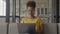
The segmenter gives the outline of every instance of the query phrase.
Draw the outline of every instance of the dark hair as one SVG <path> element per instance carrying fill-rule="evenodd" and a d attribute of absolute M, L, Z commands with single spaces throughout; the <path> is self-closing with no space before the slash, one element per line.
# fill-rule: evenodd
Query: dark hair
<path fill-rule="evenodd" d="M 28 1 L 27 3 L 27 7 L 31 7 L 35 8 L 36 6 L 36 5 L 35 1 Z"/>

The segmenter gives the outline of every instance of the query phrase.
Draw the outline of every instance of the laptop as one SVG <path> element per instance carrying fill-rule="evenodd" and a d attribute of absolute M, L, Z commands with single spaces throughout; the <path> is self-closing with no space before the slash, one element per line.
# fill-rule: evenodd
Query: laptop
<path fill-rule="evenodd" d="M 19 33 L 26 34 L 24 33 L 35 34 L 35 24 L 18 24 L 18 29 Z"/>

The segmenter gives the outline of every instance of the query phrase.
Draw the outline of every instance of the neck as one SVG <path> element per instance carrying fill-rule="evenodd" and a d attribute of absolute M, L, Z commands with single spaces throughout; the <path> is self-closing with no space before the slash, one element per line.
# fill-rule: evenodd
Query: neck
<path fill-rule="evenodd" d="M 30 15 L 29 18 L 34 18 L 36 16 Z"/>

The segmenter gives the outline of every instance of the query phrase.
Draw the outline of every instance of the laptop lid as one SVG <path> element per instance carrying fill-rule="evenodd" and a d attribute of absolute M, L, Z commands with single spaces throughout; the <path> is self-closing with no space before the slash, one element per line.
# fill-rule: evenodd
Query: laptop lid
<path fill-rule="evenodd" d="M 34 34 L 35 32 L 35 24 L 18 24 L 18 29 L 19 33 L 25 33 Z"/>

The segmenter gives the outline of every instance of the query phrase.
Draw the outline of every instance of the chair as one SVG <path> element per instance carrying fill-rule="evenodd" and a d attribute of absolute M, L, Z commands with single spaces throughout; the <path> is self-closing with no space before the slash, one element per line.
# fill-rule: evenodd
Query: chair
<path fill-rule="evenodd" d="M 0 23 L 0 34 L 7 34 L 7 23 Z"/>
<path fill-rule="evenodd" d="M 55 23 L 45 23 L 44 26 L 44 34 L 57 34 L 57 24 Z"/>

